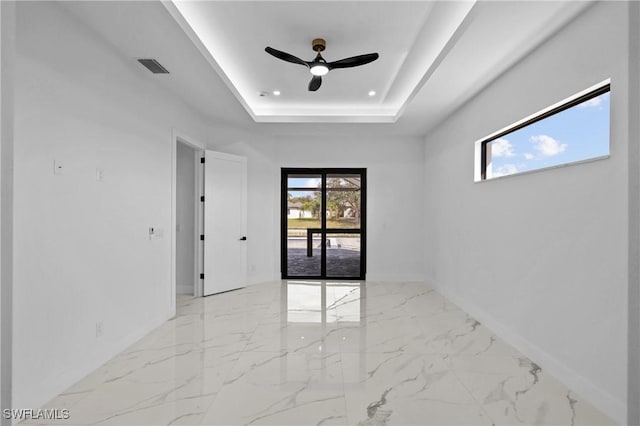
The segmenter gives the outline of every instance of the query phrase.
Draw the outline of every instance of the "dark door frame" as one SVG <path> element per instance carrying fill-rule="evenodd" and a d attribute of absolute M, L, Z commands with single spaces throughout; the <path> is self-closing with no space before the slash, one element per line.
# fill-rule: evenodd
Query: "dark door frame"
<path fill-rule="evenodd" d="M 366 172 L 366 168 L 281 168 L 281 275 L 283 279 L 327 279 L 350 280 L 365 280 L 366 274 L 366 213 L 367 209 Z M 360 235 L 361 235 L 360 260 L 360 276 L 356 277 L 326 277 L 326 237 L 327 233 L 326 218 L 326 198 L 327 190 L 326 185 L 327 175 L 332 175 L 334 174 L 359 174 L 361 178 Z M 292 174 L 300 174 L 321 175 L 321 191 L 321 230 L 321 274 L 318 276 L 289 276 L 287 272 L 288 244 L 287 232 L 288 228 L 287 214 L 288 206 L 288 181 L 287 177 Z"/>

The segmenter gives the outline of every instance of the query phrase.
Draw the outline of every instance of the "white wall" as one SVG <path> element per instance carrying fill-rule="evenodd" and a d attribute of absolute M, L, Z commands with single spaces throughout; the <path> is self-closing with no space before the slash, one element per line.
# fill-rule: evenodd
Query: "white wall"
<path fill-rule="evenodd" d="M 367 167 L 367 280 L 410 281 L 420 281 L 424 279 L 423 263 L 424 241 L 419 236 L 424 233 L 423 190 L 424 165 L 423 160 L 424 147 L 420 138 L 402 137 L 380 137 L 374 138 L 329 136 L 281 137 L 276 146 L 276 174 L 274 184 L 278 186 L 277 206 L 279 215 L 280 167 Z M 279 233 L 274 250 L 280 247 Z"/>
<path fill-rule="evenodd" d="M 251 283 L 280 278 L 280 170 L 284 167 L 367 167 L 367 280 L 420 281 L 424 278 L 423 264 L 423 239 L 419 237 L 424 231 L 423 197 L 424 147 L 421 138 L 403 137 L 381 137 L 373 138 L 307 135 L 295 137 L 240 136 L 234 143 L 213 142 L 210 148 L 248 157 L 248 252 L 249 278 Z"/>
<path fill-rule="evenodd" d="M 176 203 L 176 289 L 179 294 L 193 294 L 195 278 L 194 274 L 195 250 L 195 207 L 196 203 L 195 192 L 195 150 L 181 143 L 177 143 Z"/>
<path fill-rule="evenodd" d="M 15 4 L 11 2 L 1 2 L 0 7 L 0 62 L 2 66 L 0 70 L 0 257 L 0 406 L 3 410 L 11 407 L 12 393 L 12 340 L 13 308 L 12 304 L 13 278 L 13 150 L 14 145 L 13 124 L 14 115 L 13 98 L 14 72 L 13 67 L 15 48 Z M 4 417 L 0 421 L 2 425 L 12 422 Z"/>
<path fill-rule="evenodd" d="M 625 423 L 626 376 L 627 284 L 627 108 L 628 99 L 627 48 L 627 4 L 620 2 L 604 2 L 594 6 L 459 110 L 426 138 L 425 172 L 426 274 L 431 283 L 490 328 L 530 356 L 537 363 L 620 422 Z M 609 77 L 611 81 L 611 157 L 606 160 L 474 184 L 474 141 L 541 109 Z"/>
<path fill-rule="evenodd" d="M 629 286 L 628 303 L 629 309 L 628 340 L 628 415 L 627 422 L 631 425 L 640 425 L 640 145 L 636 142 L 640 140 L 640 74 L 640 5 L 636 2 L 631 2 L 629 8 L 629 118 L 629 139 L 628 150 L 629 172 L 629 272 L 628 278 Z"/>
<path fill-rule="evenodd" d="M 17 35 L 15 105 L 15 208 L 17 212 L 15 227 L 14 347 L 14 407 L 37 407 L 85 375 L 168 318 L 175 294 L 171 292 L 171 232 L 172 128 L 178 128 L 205 142 L 209 129 L 196 113 L 162 90 L 152 75 L 132 58 L 121 56 L 90 29 L 73 19 L 58 4 L 21 2 L 17 6 Z M 149 240 L 148 227 L 162 229 L 165 237 Z M 54 160 L 63 164 L 63 174 L 53 175 Z M 96 338 L 96 322 L 103 322 L 103 337 Z M 96 167 L 104 170 L 104 181 L 96 181 Z"/>

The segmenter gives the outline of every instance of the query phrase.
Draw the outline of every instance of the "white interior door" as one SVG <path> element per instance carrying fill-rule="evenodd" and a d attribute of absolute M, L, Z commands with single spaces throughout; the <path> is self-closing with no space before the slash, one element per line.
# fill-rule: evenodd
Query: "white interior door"
<path fill-rule="evenodd" d="M 246 158 L 207 150 L 205 152 L 204 179 L 204 296 L 240 288 L 246 286 L 246 173 Z"/>

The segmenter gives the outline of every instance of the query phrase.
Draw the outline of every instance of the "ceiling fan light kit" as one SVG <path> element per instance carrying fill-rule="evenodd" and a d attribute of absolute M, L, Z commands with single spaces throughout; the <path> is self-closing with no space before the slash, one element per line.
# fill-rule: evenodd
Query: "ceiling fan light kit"
<path fill-rule="evenodd" d="M 327 74 L 331 70 L 339 68 L 347 68 L 359 66 L 375 61 L 379 57 L 378 53 L 373 53 L 355 56 L 327 63 L 325 59 L 321 56 L 321 52 L 325 50 L 326 46 L 325 39 L 317 38 L 312 41 L 312 48 L 317 53 L 316 58 L 312 61 L 305 61 L 288 53 L 274 49 L 270 47 L 265 48 L 266 52 L 279 59 L 289 62 L 306 66 L 313 76 L 308 86 L 308 91 L 317 91 L 322 82 L 322 76 Z"/>
<path fill-rule="evenodd" d="M 329 68 L 326 65 L 322 64 L 316 64 L 310 67 L 310 69 L 311 74 L 315 76 L 321 76 L 325 75 L 329 72 Z"/>

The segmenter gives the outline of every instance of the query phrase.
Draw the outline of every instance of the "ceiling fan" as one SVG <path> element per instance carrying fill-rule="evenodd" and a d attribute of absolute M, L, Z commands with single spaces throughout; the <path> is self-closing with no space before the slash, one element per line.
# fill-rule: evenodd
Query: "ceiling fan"
<path fill-rule="evenodd" d="M 279 59 L 289 62 L 306 66 L 313 76 L 308 86 L 308 91 L 317 91 L 322 82 L 322 76 L 327 74 L 330 70 L 340 68 L 346 68 L 360 66 L 375 61 L 379 57 L 378 53 L 365 54 L 347 58 L 332 62 L 326 62 L 320 53 L 326 49 L 326 43 L 324 39 L 319 38 L 312 40 L 312 48 L 317 53 L 316 58 L 312 61 L 305 61 L 288 53 L 274 49 L 266 46 L 265 51 L 270 54 Z"/>

